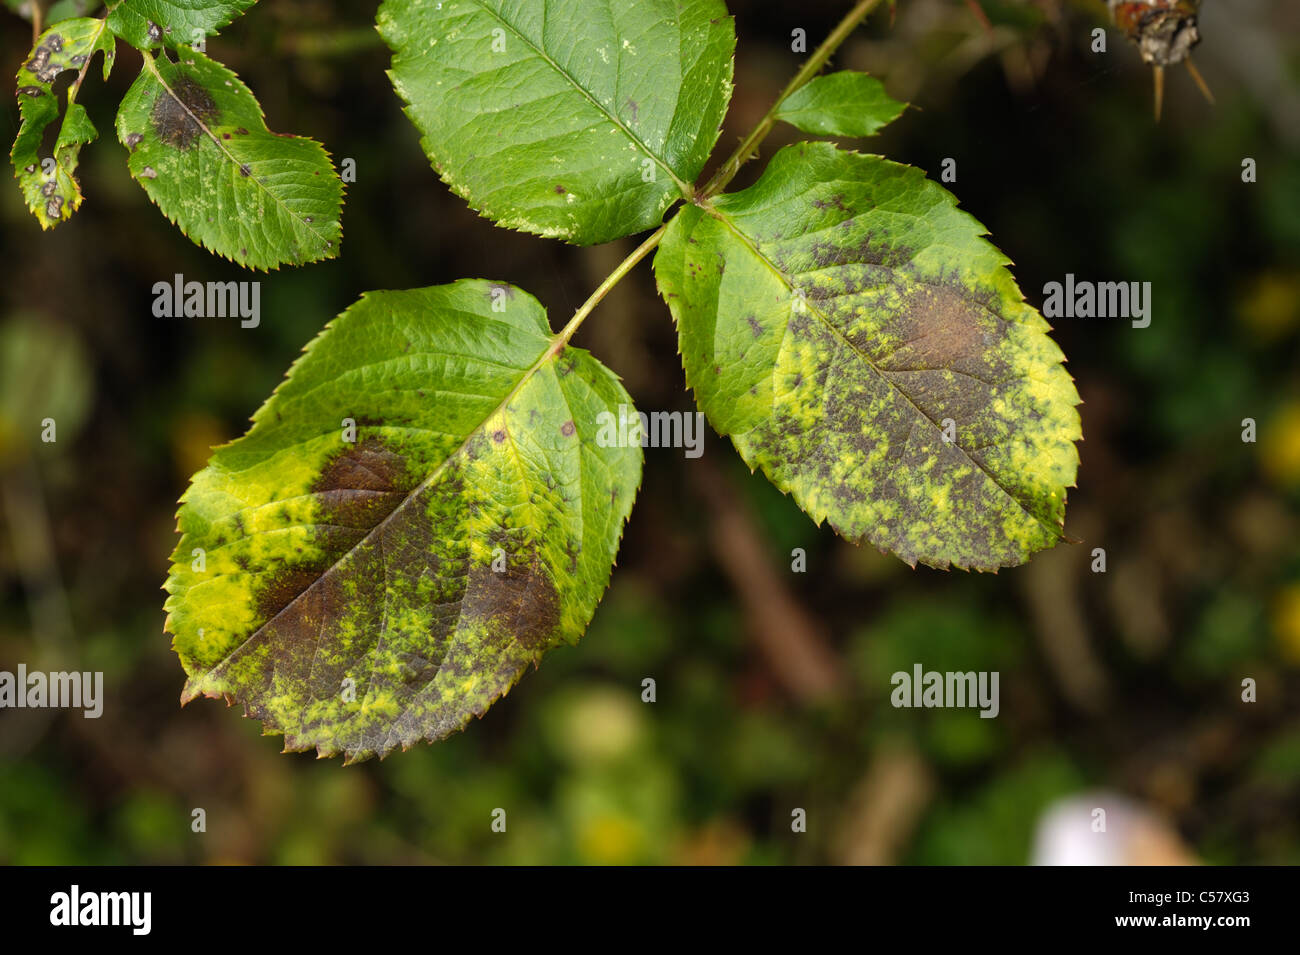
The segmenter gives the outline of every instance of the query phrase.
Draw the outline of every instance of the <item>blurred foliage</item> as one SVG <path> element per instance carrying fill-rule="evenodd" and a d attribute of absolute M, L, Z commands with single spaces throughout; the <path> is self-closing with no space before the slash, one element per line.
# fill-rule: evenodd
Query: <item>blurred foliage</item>
<path fill-rule="evenodd" d="M 1300 11 L 1284 0 L 1205 6 L 1197 61 L 1219 100 L 1209 107 L 1181 71 L 1170 72 L 1163 122 L 1152 123 L 1150 74 L 1113 29 L 1107 55 L 1089 52 L 1089 29 L 1106 21 L 1102 3 L 988 0 L 989 31 L 960 0 L 901 0 L 893 27 L 879 14 L 844 47 L 837 64 L 871 72 L 914 107 L 867 148 L 937 173 L 943 157 L 957 158 L 956 194 L 1012 258 L 1027 297 L 1062 276 L 1153 282 L 1153 324 L 1060 319 L 1056 333 L 1085 401 L 1080 487 L 1071 497 L 1066 530 L 1081 540 L 994 576 L 917 571 L 816 528 L 713 435 L 699 461 L 653 449 L 610 590 L 580 646 L 558 650 L 482 720 L 449 741 L 353 768 L 280 753 L 251 720 L 208 700 L 178 708 L 182 673 L 162 634 L 162 592 L 176 499 L 212 445 L 236 436 L 307 340 L 365 289 L 421 286 L 474 275 L 521 284 L 559 316 L 577 306 L 631 245 L 579 249 L 492 229 L 437 182 L 383 74 L 388 60 L 370 26 L 374 5 L 284 0 L 259 5 L 209 46 L 259 92 L 271 126 L 298 129 L 357 162 L 338 261 L 252 277 L 184 242 L 122 173 L 126 152 L 109 137 L 84 152 L 85 205 L 75 220 L 43 236 L 11 185 L 0 190 L 6 281 L 0 291 L 0 480 L 7 508 L 0 532 L 0 670 L 54 660 L 105 673 L 105 715 L 0 713 L 0 863 L 820 863 L 863 857 L 913 863 L 1024 863 L 1039 813 L 1056 798 L 1100 787 L 1124 793 L 1168 819 L 1196 855 L 1210 862 L 1300 863 L 1300 532 L 1300 122 Z M 643 267 L 584 326 L 579 340 L 619 373 L 642 409 L 688 409 L 672 327 Z M 721 144 L 736 143 L 798 66 L 789 31 L 824 36 L 847 4 L 731 1 L 740 33 L 736 97 Z M 893 709 L 888 675 L 919 662 L 931 670 L 998 669 L 1002 712 Z M 151 285 L 178 272 L 199 280 L 262 279 L 262 322 L 153 318 Z M 785 656 L 812 645 L 832 664 L 837 689 L 817 699 L 793 685 Z M 126 51 L 109 85 L 88 82 L 79 99 L 103 130 L 135 69 Z M 755 640 L 765 614 L 753 592 L 784 592 L 800 611 L 772 644 Z M 733 576 L 746 536 L 751 530 L 772 581 L 746 591 Z M 3 10 L 2 61 L 16 67 L 30 43 L 29 25 Z M 735 522 L 725 523 L 699 481 L 705 472 L 724 482 Z M 61 415 L 57 444 L 39 442 L 41 418 Z M 18 113 L 7 98 L 0 133 L 12 140 Z M 792 548 L 807 550 L 808 573 L 789 573 Z M 1258 161 L 1258 183 L 1241 183 L 1242 157 Z M 1106 548 L 1107 573 L 1091 573 L 1093 547 Z M 1258 443 L 1242 443 L 1242 419 L 1258 422 Z M 1245 677 L 1257 681 L 1258 703 L 1240 702 Z M 807 833 L 791 832 L 792 809 L 807 810 Z M 47 514 L 39 540 L 20 517 Z M 507 810 L 507 832 L 491 831 L 493 809 Z M 193 809 L 206 810 L 207 832 L 191 832 Z M 656 680 L 656 703 L 640 700 L 645 678 Z M 797 135 L 778 128 L 764 154 Z"/>

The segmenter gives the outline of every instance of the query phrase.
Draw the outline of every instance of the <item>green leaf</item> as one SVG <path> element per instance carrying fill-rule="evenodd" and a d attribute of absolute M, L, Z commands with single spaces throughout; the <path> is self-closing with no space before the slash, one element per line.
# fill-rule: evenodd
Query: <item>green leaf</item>
<path fill-rule="evenodd" d="M 63 114 L 52 155 L 40 155 L 47 128 L 60 118 L 59 98 L 52 86 L 63 71 L 81 71 L 97 51 L 104 54 L 103 76 L 107 79 L 114 60 L 114 39 L 100 19 L 81 18 L 62 21 L 44 32 L 18 72 L 16 82 L 21 122 L 10 156 L 26 204 L 45 230 L 71 217 L 83 200 L 75 174 L 81 147 L 98 136 L 83 106 L 75 102 L 74 86 L 68 88 L 74 99 Z"/>
<path fill-rule="evenodd" d="M 168 583 L 168 630 L 189 677 L 182 700 L 200 695 L 233 697 L 284 739 L 288 752 L 307 749 L 357 760 L 451 734 L 482 713 L 551 648 L 580 638 L 607 583 L 621 531 L 640 482 L 641 448 L 603 447 L 596 439 L 604 411 L 614 416 L 631 401 L 613 374 L 582 350 L 555 347 L 544 311 L 534 298 L 511 286 L 471 280 L 426 289 L 367 293 L 310 344 L 243 437 L 218 449 L 182 498 L 177 546 Z M 354 442 L 346 441 L 345 418 L 355 422 Z"/>
<path fill-rule="evenodd" d="M 477 211 L 503 226 L 585 245 L 606 241 L 656 226 L 673 200 L 688 195 L 718 136 L 731 91 L 734 26 L 721 0 L 551 0 L 524 4 L 510 0 L 385 0 L 378 14 L 378 28 L 395 53 L 390 76 L 422 138 L 422 145 L 442 179 Z"/>
<path fill-rule="evenodd" d="M 873 543 L 911 563 L 987 570 L 1017 564 L 1061 539 L 1066 487 L 1074 482 L 1080 433 L 1077 395 L 1044 319 L 1024 301 L 1000 254 L 977 221 L 957 208 L 955 198 L 916 169 L 814 142 L 778 152 L 758 183 L 742 192 L 684 208 L 671 224 L 655 259 L 656 278 L 677 322 L 687 379 L 715 430 L 730 435 L 745 461 L 763 472 L 819 523 L 825 518 L 845 538 Z"/>
<path fill-rule="evenodd" d="M 45 12 L 42 22 L 47 28 L 67 19 L 86 16 L 94 12 L 103 5 L 102 0 L 56 0 Z M 34 7 L 38 5 L 38 0 L 5 0 L 5 6 L 24 19 L 31 21 Z"/>
<path fill-rule="evenodd" d="M 298 265 L 336 256 L 341 235 L 340 216 L 343 188 L 324 148 L 314 140 L 269 132 L 255 97 L 234 73 L 200 53 L 185 50 L 177 63 L 145 53 L 142 71 L 123 99 L 117 118 L 117 135 L 129 151 L 129 170 L 164 214 L 197 243 L 248 268 L 267 269 L 288 263 Z"/>
<path fill-rule="evenodd" d="M 818 135 L 858 137 L 870 136 L 899 116 L 906 107 L 888 96 L 879 80 L 864 73 L 849 71 L 842 71 L 815 78 L 797 90 L 781 104 L 775 115 L 779 119 L 789 123 L 807 133 Z"/>
<path fill-rule="evenodd" d="M 104 5 L 102 0 L 56 0 L 47 12 L 44 20 L 45 24 L 50 25 L 69 18 L 91 15 Z"/>
<path fill-rule="evenodd" d="M 190 47 L 197 41 L 216 32 L 244 13 L 257 0 L 121 0 L 109 9 L 108 20 L 109 28 L 129 43 L 142 50 L 165 44 L 170 48 Z"/>

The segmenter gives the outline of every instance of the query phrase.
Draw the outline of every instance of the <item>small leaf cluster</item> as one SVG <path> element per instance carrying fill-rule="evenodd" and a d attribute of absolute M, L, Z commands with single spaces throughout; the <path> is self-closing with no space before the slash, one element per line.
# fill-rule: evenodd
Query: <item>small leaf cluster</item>
<path fill-rule="evenodd" d="M 308 263 L 338 254 L 343 185 L 322 145 L 310 139 L 270 132 L 256 98 L 234 73 L 206 55 L 206 40 L 252 6 L 255 0 L 109 0 L 101 18 L 85 16 L 97 3 L 58 4 L 51 8 L 48 24 L 18 70 L 15 89 L 22 120 L 10 156 L 25 203 L 44 230 L 70 219 L 84 201 L 76 173 L 81 150 L 99 134 L 77 96 L 95 55 L 103 56 L 102 76 L 107 80 L 116 60 L 118 39 L 140 52 L 142 69 L 118 108 L 117 136 L 128 152 L 128 169 L 163 214 L 196 243 L 245 267 L 259 270 Z M 76 73 L 61 108 L 55 82 L 66 72 Z"/>

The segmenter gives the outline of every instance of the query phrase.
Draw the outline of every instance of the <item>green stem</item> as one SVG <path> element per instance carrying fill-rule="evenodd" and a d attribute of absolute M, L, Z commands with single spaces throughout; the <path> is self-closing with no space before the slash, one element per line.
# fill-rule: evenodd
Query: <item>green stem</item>
<path fill-rule="evenodd" d="M 106 26 L 107 10 L 103 17 L 99 19 L 99 25 L 90 42 L 91 53 L 87 55 L 86 61 L 82 65 L 77 76 L 67 90 L 67 106 L 70 107 L 74 103 L 91 64 L 95 47 Z"/>
<path fill-rule="evenodd" d="M 553 344 L 544 357 L 548 358 L 563 349 L 586 318 L 612 289 L 644 258 L 659 245 L 668 227 L 667 222 L 658 228 L 614 269 L 575 313 L 568 323 L 555 337 Z"/>
<path fill-rule="evenodd" d="M 706 200 L 719 192 L 729 184 L 744 163 L 757 154 L 757 149 L 775 124 L 777 111 L 785 100 L 815 76 L 849 35 L 883 0 L 860 0 L 839 23 L 785 88 L 760 122 L 741 143 L 698 194 L 701 200 Z"/>
<path fill-rule="evenodd" d="M 883 0 L 860 0 L 827 37 L 786 87 L 761 121 L 711 179 L 692 201 L 703 204 L 727 185 L 747 160 L 752 157 L 775 123 L 775 115 L 783 101 L 808 82 L 826 63 L 848 36 Z M 539 360 L 534 369 L 563 349 L 584 321 L 611 290 L 644 258 L 659 245 L 668 227 L 665 222 L 615 268 L 554 338 L 552 345 Z"/>

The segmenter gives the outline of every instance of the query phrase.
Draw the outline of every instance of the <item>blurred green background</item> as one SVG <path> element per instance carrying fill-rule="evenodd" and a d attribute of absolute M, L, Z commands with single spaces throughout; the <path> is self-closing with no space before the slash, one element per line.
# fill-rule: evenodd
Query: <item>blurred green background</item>
<path fill-rule="evenodd" d="M 415 287 L 478 276 L 518 283 L 541 298 L 557 328 L 635 242 L 583 249 L 492 228 L 437 181 L 384 75 L 388 57 L 372 27 L 375 3 L 262 2 L 207 46 L 258 94 L 273 130 L 310 135 L 355 164 L 338 261 L 254 277 L 204 253 L 168 224 L 128 175 L 112 117 L 140 62 L 123 44 L 107 86 L 93 72 L 80 97 L 102 134 L 82 155 L 83 209 L 69 222 L 43 235 L 11 182 L 1 189 L 0 378 L 0 668 L 103 670 L 107 703 L 101 720 L 53 711 L 0 711 L 0 863 L 1027 863 L 1040 814 L 1061 798 L 1103 792 L 1145 812 L 1161 838 L 1128 840 L 1125 861 L 1300 863 L 1300 143 L 1300 7 L 1288 0 L 1207 1 L 1195 58 L 1218 100 L 1207 105 L 1181 67 L 1169 72 L 1163 121 L 1153 123 L 1149 69 L 1113 28 L 1105 55 L 1090 52 L 1091 29 L 1109 24 L 1102 2 L 983 0 L 988 29 L 961 0 L 901 0 L 850 38 L 835 65 L 872 71 L 915 107 L 864 148 L 921 166 L 936 180 L 944 157 L 957 160 L 956 194 L 1010 257 L 1029 301 L 1064 276 L 1154 283 L 1154 319 L 1146 330 L 1116 320 L 1058 319 L 1056 333 L 1084 401 L 1080 480 L 1068 507 L 1069 544 L 995 576 L 916 570 L 815 527 L 710 431 L 700 460 L 653 448 L 609 591 L 579 646 L 557 650 L 484 718 L 454 739 L 355 767 L 280 752 L 254 722 L 210 700 L 178 707 L 182 672 L 163 635 L 162 596 L 178 496 L 213 444 L 236 437 L 308 339 L 366 289 Z M 689 409 L 670 320 L 643 265 L 585 323 L 578 340 L 619 373 L 641 409 Z M 736 94 L 719 149 L 729 152 L 799 66 L 790 31 L 802 27 L 815 47 L 850 3 L 731 0 L 739 37 Z M 919 662 L 931 670 L 1000 670 L 1001 714 L 891 708 L 889 674 Z M 261 279 L 262 324 L 153 317 L 151 285 L 178 272 L 194 280 Z M 32 41 L 29 24 L 0 8 L 0 61 L 15 72 Z M 13 140 L 18 110 L 6 96 L 0 133 Z M 43 417 L 58 419 L 57 443 L 39 442 Z M 791 549 L 806 549 L 807 573 L 791 573 Z M 1258 182 L 1241 182 L 1242 158 L 1256 159 Z M 1093 547 L 1106 548 L 1107 573 L 1091 572 Z M 1245 677 L 1258 682 L 1258 703 L 1239 699 Z M 640 701 L 644 678 L 657 680 L 657 702 Z M 508 811 L 507 833 L 489 828 L 496 807 Z M 1258 422 L 1258 442 L 1241 441 L 1246 417 Z M 791 832 L 793 809 L 806 810 L 807 832 Z M 190 831 L 195 807 L 206 810 L 207 832 Z M 778 128 L 764 155 L 796 135 Z"/>

